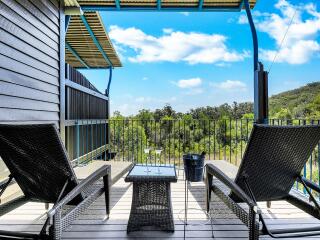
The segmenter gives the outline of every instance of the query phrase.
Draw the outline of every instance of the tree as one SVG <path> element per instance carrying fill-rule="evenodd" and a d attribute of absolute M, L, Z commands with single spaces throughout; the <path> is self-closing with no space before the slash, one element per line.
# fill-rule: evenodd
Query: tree
<path fill-rule="evenodd" d="M 320 94 L 318 94 L 311 103 L 308 104 L 306 108 L 306 115 L 309 117 L 307 118 L 316 119 L 320 119 Z"/>
<path fill-rule="evenodd" d="M 120 111 L 114 111 L 112 119 L 120 119 L 118 120 L 123 119 L 125 118 L 121 115 Z"/>
<path fill-rule="evenodd" d="M 277 119 L 284 120 L 288 120 L 292 119 L 292 115 L 289 109 L 285 108 L 281 108 L 273 117 L 272 115 L 272 118 Z"/>
<path fill-rule="evenodd" d="M 135 116 L 136 119 L 141 120 L 147 121 L 154 120 L 154 116 L 152 115 L 154 115 L 150 110 L 142 109 L 138 111 L 140 112 Z"/>

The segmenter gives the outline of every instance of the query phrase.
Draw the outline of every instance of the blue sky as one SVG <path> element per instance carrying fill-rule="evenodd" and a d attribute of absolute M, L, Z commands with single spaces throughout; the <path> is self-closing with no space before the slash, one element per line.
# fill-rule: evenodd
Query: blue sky
<path fill-rule="evenodd" d="M 189 13 L 105 12 L 101 13 L 103 21 L 122 61 L 124 67 L 114 69 L 111 90 L 111 111 L 119 110 L 124 115 L 136 114 L 142 108 L 154 110 L 162 107 L 167 103 L 178 111 L 185 112 L 194 107 L 219 105 L 225 103 L 252 101 L 253 97 L 252 48 L 251 34 L 243 11 L 242 13 Z M 293 16 L 294 18 L 290 29 L 270 73 L 269 82 L 269 95 L 274 94 L 320 80 L 318 71 L 320 60 L 319 56 L 320 50 L 320 3 L 315 0 L 259 0 L 253 13 L 258 32 L 260 53 L 260 59 L 268 70 Z M 81 71 L 103 92 L 106 87 L 108 75 L 107 71 L 91 71 Z"/>

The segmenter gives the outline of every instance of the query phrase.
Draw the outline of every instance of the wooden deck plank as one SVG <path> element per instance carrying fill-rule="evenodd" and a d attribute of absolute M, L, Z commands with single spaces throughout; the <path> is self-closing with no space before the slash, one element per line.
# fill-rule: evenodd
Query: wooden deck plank
<path fill-rule="evenodd" d="M 111 178 L 113 183 L 117 182 L 127 171 L 131 168 L 132 164 L 131 162 L 121 161 L 107 161 L 95 160 L 84 166 L 74 168 L 75 173 L 78 179 L 84 179 L 104 165 L 110 165 L 111 167 Z M 22 195 L 22 192 L 17 184 L 13 184 L 8 187 L 4 193 L 0 198 L 0 203 L 4 203 Z"/>
<path fill-rule="evenodd" d="M 183 239 L 183 224 L 179 217 L 183 217 L 184 201 L 184 182 L 181 174 L 177 183 L 172 184 L 172 198 L 175 227 L 175 233 L 169 233 L 158 231 L 151 227 L 146 228 L 144 231 L 134 232 L 127 235 L 126 230 L 129 215 L 131 206 L 132 183 L 125 183 L 123 178 L 114 184 L 111 190 L 111 202 L 112 208 L 109 220 L 104 221 L 105 208 L 103 196 L 93 203 L 87 211 L 76 220 L 73 223 L 63 234 L 63 239 L 67 240 L 76 239 Z M 293 206 L 283 201 L 273 202 L 271 209 L 266 209 L 266 203 L 258 203 L 267 218 L 267 222 L 273 227 L 277 228 L 292 227 L 307 227 L 318 226 L 320 222 Z M 4 216 L 0 217 L 0 229 L 36 232 L 40 230 L 45 217 L 40 215 L 45 213 L 44 204 L 36 203 L 28 203 Z M 246 227 L 232 214 L 223 210 L 221 214 L 217 214 L 215 219 L 213 227 L 215 238 L 219 240 L 234 239 L 247 239 L 248 233 Z M 203 209 L 205 204 L 204 197 L 204 183 L 193 183 L 190 185 L 189 200 L 189 207 Z M 201 226 L 187 226 L 186 239 L 211 239 L 211 227 L 209 223 Z M 206 218 L 205 214 L 194 210 L 189 210 L 189 222 L 196 223 L 203 222 Z M 234 174 L 234 170 L 228 168 L 227 164 L 223 166 L 230 175 Z M 316 236 L 309 239 L 320 239 L 320 237 Z M 259 239 L 271 239 L 266 236 Z M 308 238 L 294 238 L 299 240 Z"/>

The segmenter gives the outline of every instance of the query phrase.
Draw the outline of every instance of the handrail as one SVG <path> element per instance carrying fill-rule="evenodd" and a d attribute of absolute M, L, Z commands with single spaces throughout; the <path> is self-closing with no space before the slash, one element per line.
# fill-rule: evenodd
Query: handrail
<path fill-rule="evenodd" d="M 86 163 L 98 159 L 102 160 L 129 161 L 134 163 L 145 164 L 148 156 L 148 164 L 172 164 L 176 165 L 178 169 L 183 167 L 183 154 L 192 152 L 197 153 L 205 151 L 207 160 L 224 160 L 235 165 L 239 165 L 246 148 L 253 124 L 254 119 L 196 119 L 184 120 L 180 119 L 162 120 L 152 120 L 130 119 L 123 118 L 123 119 L 70 120 L 70 124 L 66 127 L 66 146 L 71 159 L 74 159 L 73 164 L 79 164 Z M 310 157 L 303 171 L 303 177 L 312 182 L 308 187 L 320 186 L 320 173 L 320 142 Z M 320 119 L 286 119 L 269 119 L 269 125 L 320 125 Z M 294 188 L 304 193 L 303 186 L 297 182 Z M 144 148 L 150 148 L 150 154 L 145 154 Z M 155 151 L 159 149 L 163 150 L 159 154 Z M 108 141 L 108 135 L 110 132 L 110 141 Z"/>
<path fill-rule="evenodd" d="M 74 82 L 68 79 L 65 80 L 65 85 L 68 87 L 72 88 L 85 93 L 99 98 L 104 100 L 108 101 L 109 98 L 103 94 L 97 92 L 81 85 Z"/>

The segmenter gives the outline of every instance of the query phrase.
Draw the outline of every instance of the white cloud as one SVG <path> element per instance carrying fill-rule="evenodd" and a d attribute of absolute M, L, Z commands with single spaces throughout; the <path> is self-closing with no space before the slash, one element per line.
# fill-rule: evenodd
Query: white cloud
<path fill-rule="evenodd" d="M 247 16 L 243 14 L 241 14 L 238 20 L 238 24 L 247 24 L 248 22 Z"/>
<path fill-rule="evenodd" d="M 202 88 L 193 88 L 195 89 L 190 89 L 190 91 L 185 92 L 185 95 L 189 95 L 190 96 L 202 94 L 204 91 L 204 89 Z"/>
<path fill-rule="evenodd" d="M 228 18 L 227 21 L 227 23 L 234 23 L 235 21 L 235 19 L 233 18 Z"/>
<path fill-rule="evenodd" d="M 183 79 L 176 82 L 172 82 L 180 88 L 186 89 L 187 88 L 192 88 L 200 86 L 202 84 L 202 80 L 199 78 L 193 78 L 189 79 Z"/>
<path fill-rule="evenodd" d="M 136 97 L 124 95 L 118 100 L 113 100 L 112 104 L 111 105 L 111 110 L 112 114 L 115 111 L 120 111 L 124 116 L 128 116 L 136 114 L 142 109 L 152 109 L 161 108 L 166 104 L 173 104 L 177 102 L 178 100 L 176 96 L 172 97 L 162 98 L 146 96 L 140 96 Z"/>
<path fill-rule="evenodd" d="M 147 96 L 142 96 L 135 98 L 135 102 L 140 103 L 146 104 L 151 103 L 155 104 L 156 103 L 162 104 L 170 102 L 175 102 L 177 100 L 176 97 L 172 97 L 164 99 L 160 98 L 156 98 Z"/>
<path fill-rule="evenodd" d="M 286 0 L 278 0 L 274 7 L 279 10 L 279 13 L 261 13 L 259 12 L 254 15 L 257 28 L 260 32 L 264 32 L 268 34 L 270 38 L 274 39 L 276 46 L 276 50 L 264 49 L 261 50 L 261 58 L 268 61 L 273 61 L 274 58 L 277 51 L 280 47 L 284 36 L 291 21 L 293 16 L 295 16 L 292 22 L 292 24 L 289 30 L 277 57 L 276 62 L 285 62 L 291 64 L 302 64 L 310 61 L 315 54 L 320 50 L 320 45 L 317 40 L 317 36 L 320 32 L 320 12 L 317 11 L 316 5 L 311 3 L 307 4 L 294 5 Z M 243 14 L 242 14 L 237 23 L 247 23 Z"/>
<path fill-rule="evenodd" d="M 181 12 L 179 13 L 185 16 L 189 16 L 190 14 L 190 12 Z"/>
<path fill-rule="evenodd" d="M 228 67 L 232 66 L 228 63 L 222 62 L 218 62 L 220 63 L 216 63 L 215 66 L 220 67 Z"/>
<path fill-rule="evenodd" d="M 140 102 L 141 103 L 146 102 L 150 102 L 151 100 L 151 98 L 149 97 L 139 97 L 135 99 L 136 102 Z"/>
<path fill-rule="evenodd" d="M 165 28 L 164 27 L 163 32 L 167 34 L 171 34 L 174 30 L 171 28 Z"/>
<path fill-rule="evenodd" d="M 157 62 L 161 61 L 176 62 L 184 61 L 190 64 L 195 64 L 204 63 L 208 64 L 220 62 L 235 62 L 242 61 L 250 55 L 248 51 L 239 52 L 229 49 L 226 45 L 227 38 L 223 35 L 215 34 L 209 34 L 190 32 L 172 31 L 174 30 L 164 29 L 164 35 L 158 37 L 146 34 L 141 30 L 133 27 L 124 29 L 118 26 L 111 26 L 110 36 L 117 46 L 118 45 L 135 50 L 136 56 L 127 58 L 132 62 Z"/>
<path fill-rule="evenodd" d="M 255 22 L 257 22 L 258 17 L 269 17 L 270 15 L 270 13 L 263 13 L 257 10 L 254 10 L 252 13 L 252 15 L 254 19 Z M 238 19 L 238 24 L 248 24 L 248 19 L 246 14 L 241 14 Z"/>
<path fill-rule="evenodd" d="M 144 81 L 146 81 L 150 78 L 146 77 L 143 77 L 142 80 Z"/>
<path fill-rule="evenodd" d="M 226 81 L 218 83 L 211 83 L 210 85 L 215 88 L 222 89 L 220 90 L 235 91 L 233 90 L 243 91 L 247 89 L 247 88 L 246 84 L 238 80 L 226 80 Z"/>
<path fill-rule="evenodd" d="M 301 40 L 296 42 L 294 43 L 296 44 L 289 46 L 291 47 L 285 47 L 280 50 L 275 61 L 275 62 L 279 63 L 286 62 L 290 64 L 303 64 L 307 62 L 311 59 L 315 52 L 319 51 L 320 50 L 320 46 L 316 41 L 308 40 Z M 261 58 L 269 61 L 273 61 L 274 58 L 277 53 L 275 50 L 261 50 Z"/>

